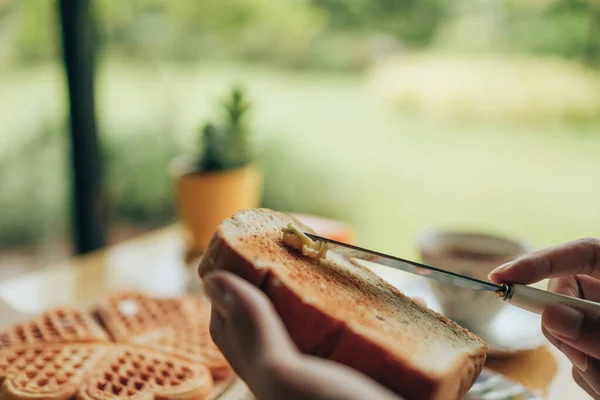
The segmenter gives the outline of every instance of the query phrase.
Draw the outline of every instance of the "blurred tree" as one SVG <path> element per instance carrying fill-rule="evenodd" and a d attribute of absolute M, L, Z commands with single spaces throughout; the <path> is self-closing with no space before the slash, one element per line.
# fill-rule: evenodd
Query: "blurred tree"
<path fill-rule="evenodd" d="M 25 62 L 34 62 L 43 59 L 53 58 L 57 56 L 58 44 L 57 30 L 55 28 L 58 24 L 57 17 L 53 1 L 43 0 L 21 0 L 14 3 L 16 10 L 16 18 L 15 47 L 18 51 L 17 58 Z"/>
<path fill-rule="evenodd" d="M 365 17 L 364 13 L 368 2 L 364 0 L 310 0 L 314 4 L 327 11 L 330 16 L 330 27 L 336 30 L 346 30 L 351 29 L 356 30 L 361 29 L 364 24 Z"/>
<path fill-rule="evenodd" d="M 118 43 L 127 41 L 132 24 L 136 17 L 134 5 L 133 1 L 125 0 L 116 2 L 111 0 L 95 0 L 93 4 L 93 9 L 98 21 L 98 38 L 100 42 L 106 44 L 112 42 Z"/>
<path fill-rule="evenodd" d="M 97 17 L 99 32 L 99 40 L 103 45 L 128 57 L 147 58 L 153 58 L 161 55 L 168 33 L 164 26 L 165 15 L 170 2 L 163 0 L 124 0 L 117 2 L 109 0 L 94 0 L 94 10 Z"/>
<path fill-rule="evenodd" d="M 353 0 L 349 1 L 339 0 L 312 0 L 312 3 L 328 11 L 332 22 L 332 27 L 345 30 L 356 30 L 393 33 L 408 44 L 420 46 L 427 45 L 434 36 L 437 29 L 447 16 L 452 4 L 442 0 Z"/>
<path fill-rule="evenodd" d="M 456 48 L 463 47 L 482 30 L 489 46 L 477 46 L 512 52 L 516 50 L 527 53 L 556 55 L 563 57 L 585 59 L 591 64 L 598 56 L 598 0 L 554 0 L 538 1 L 500 0 L 456 1 L 432 0 L 236 0 L 119 0 L 90 0 L 100 28 L 100 38 L 110 52 L 138 58 L 169 58 L 179 60 L 192 60 L 212 58 L 233 58 L 273 62 L 290 66 L 319 65 L 322 54 L 313 50 L 321 45 L 326 49 L 332 37 L 338 42 L 355 42 L 357 38 L 382 33 L 392 34 L 410 46 L 421 47 L 430 45 L 436 36 L 445 35 L 451 25 L 455 35 L 445 39 L 464 42 L 451 44 Z M 0 12 L 10 23 L 4 24 L 0 41 L 13 41 L 17 59 L 33 61 L 55 57 L 57 50 L 54 30 L 48 28 L 56 23 L 51 0 L 18 0 L 5 3 Z M 350 45 L 330 55 L 341 59 L 338 65 L 344 65 L 344 61 L 353 50 Z M 468 10 L 474 14 L 464 22 L 465 4 L 472 3 Z M 472 26 L 476 32 L 468 33 Z"/>
<path fill-rule="evenodd" d="M 506 21 L 507 25 L 507 47 L 529 53 L 558 56 L 583 60 L 590 41 L 589 33 L 590 19 L 592 12 L 591 0 L 556 0 L 541 2 L 531 1 L 505 0 L 505 6 L 508 13 Z"/>
<path fill-rule="evenodd" d="M 600 0 L 590 0 L 591 6 L 588 40 L 585 58 L 587 64 L 594 67 L 600 67 Z"/>
<path fill-rule="evenodd" d="M 217 1 L 204 0 L 169 3 L 168 11 L 169 42 L 167 46 L 172 57 L 179 58 L 241 58 L 274 62 L 293 66 L 305 63 L 313 43 L 324 30 L 327 22 L 326 15 L 319 9 L 307 3 L 293 0 L 280 0 L 275 2 L 268 0 L 223 0 Z"/>

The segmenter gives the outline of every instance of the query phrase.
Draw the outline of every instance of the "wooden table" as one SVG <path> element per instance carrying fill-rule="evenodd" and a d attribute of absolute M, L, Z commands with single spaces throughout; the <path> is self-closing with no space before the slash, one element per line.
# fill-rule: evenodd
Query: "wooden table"
<path fill-rule="evenodd" d="M 0 282 L 0 299 L 22 312 L 36 313 L 53 306 L 69 304 L 77 304 L 86 307 L 95 303 L 110 290 L 119 289 L 139 289 L 155 295 L 179 295 L 186 291 L 190 276 L 196 280 L 195 274 L 190 274 L 183 260 L 184 249 L 183 238 L 179 227 L 173 226 L 83 257 L 75 257 L 63 263 L 49 266 L 37 271 L 12 279 Z M 547 399 L 565 400 L 589 399 L 589 396 L 574 383 L 571 377 L 571 365 L 565 357 L 550 345 L 506 360 L 494 360 L 489 363 L 489 367 L 517 380 L 526 387 L 544 394 Z"/>

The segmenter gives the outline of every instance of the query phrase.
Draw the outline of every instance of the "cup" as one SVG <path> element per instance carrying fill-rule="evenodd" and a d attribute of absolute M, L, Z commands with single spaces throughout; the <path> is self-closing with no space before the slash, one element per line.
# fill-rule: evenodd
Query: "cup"
<path fill-rule="evenodd" d="M 511 239 L 490 234 L 462 231 L 457 231 L 437 229 L 430 229 L 420 233 L 417 238 L 417 242 L 422 262 L 428 265 L 489 282 L 487 275 L 497 267 L 531 251 L 530 245 L 522 240 Z M 476 291 L 429 279 L 428 283 L 441 306 L 443 314 L 469 330 L 480 331 L 487 329 L 501 309 L 507 305 L 496 297 L 496 293 L 484 291 Z"/>

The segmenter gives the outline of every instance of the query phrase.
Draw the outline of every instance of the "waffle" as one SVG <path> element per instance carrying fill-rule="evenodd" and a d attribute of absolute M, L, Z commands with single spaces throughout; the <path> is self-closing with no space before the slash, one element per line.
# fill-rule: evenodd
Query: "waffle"
<path fill-rule="evenodd" d="M 120 342 L 125 342 L 132 338 L 172 324 L 180 324 L 185 317 L 181 298 L 158 298 L 150 297 L 138 292 L 123 292 L 107 297 L 96 309 L 96 314 L 113 339 Z"/>
<path fill-rule="evenodd" d="M 71 345 L 55 344 L 37 344 L 30 346 L 18 345 L 0 352 L 0 398 L 5 399 L 29 399 L 50 398 L 59 400 L 72 398 L 81 385 L 84 378 L 84 372 L 90 370 L 98 361 L 102 357 L 106 355 L 106 347 L 98 345 L 75 344 Z"/>
<path fill-rule="evenodd" d="M 189 296 L 181 298 L 157 298 L 149 297 L 137 292 L 130 292 L 112 295 L 96 309 L 96 313 L 104 326 L 113 338 L 118 341 L 137 344 L 176 355 L 185 359 L 207 365 L 216 379 L 228 377 L 232 372 L 227 362 L 210 337 L 209 331 L 210 313 L 210 307 L 208 302 L 202 298 Z"/>
<path fill-rule="evenodd" d="M 229 376 L 232 372 L 230 367 L 220 351 L 211 339 L 209 332 L 209 316 L 207 313 L 203 315 L 199 314 L 185 323 L 175 325 L 156 330 L 130 339 L 130 343 L 136 343 L 177 355 L 184 358 L 207 365 L 216 379 L 220 379 Z"/>
<path fill-rule="evenodd" d="M 10 347 L 23 344 L 78 342 L 88 343 L 95 342 L 105 342 L 109 339 L 107 335 L 100 325 L 88 314 L 78 309 L 72 308 L 65 308 L 61 309 L 54 309 L 44 313 L 27 322 L 15 324 L 3 330 L 0 330 L 0 350 Z"/>
<path fill-rule="evenodd" d="M 160 352 L 128 345 L 108 343 L 102 344 L 77 344 L 50 344 L 18 345 L 0 351 L 0 398 L 20 400 L 43 399 L 70 399 L 76 397 L 82 400 L 103 400 L 130 397 L 149 399 L 153 398 L 182 400 L 205 399 L 213 389 L 213 381 L 208 368 L 200 364 L 186 361 L 180 358 Z"/>
<path fill-rule="evenodd" d="M 139 399 L 183 400 L 194 399 L 214 400 L 232 383 L 234 376 L 229 366 L 209 335 L 210 306 L 207 301 L 196 297 L 170 298 L 155 298 L 131 292 L 108 297 L 95 312 L 101 323 L 97 322 L 92 315 L 75 308 L 54 309 L 35 317 L 29 322 L 15 324 L 0 332 L 0 399 L 34 400 L 49 399 L 105 400 L 132 397 Z"/>
<path fill-rule="evenodd" d="M 84 400 L 101 400 L 113 398 L 132 397 L 184 400 L 189 399 L 205 399 L 213 389 L 213 382 L 210 372 L 207 367 L 197 363 L 192 363 L 164 353 L 127 345 L 113 345 L 110 351 L 109 356 L 102 360 L 99 367 L 89 378 L 85 380 L 78 394 L 78 398 Z"/>

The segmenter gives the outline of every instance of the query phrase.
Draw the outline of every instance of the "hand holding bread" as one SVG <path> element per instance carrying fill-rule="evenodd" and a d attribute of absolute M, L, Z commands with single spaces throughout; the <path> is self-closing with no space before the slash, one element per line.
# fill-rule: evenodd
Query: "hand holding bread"
<path fill-rule="evenodd" d="M 354 370 L 337 363 L 302 354 L 297 350 L 267 297 L 258 289 L 242 279 L 228 272 L 218 271 L 205 276 L 205 287 L 213 305 L 210 330 L 214 340 L 230 362 L 235 371 L 246 383 L 259 400 L 298 399 L 335 400 L 361 400 L 365 399 L 400 400 L 400 398 L 370 379 Z"/>

